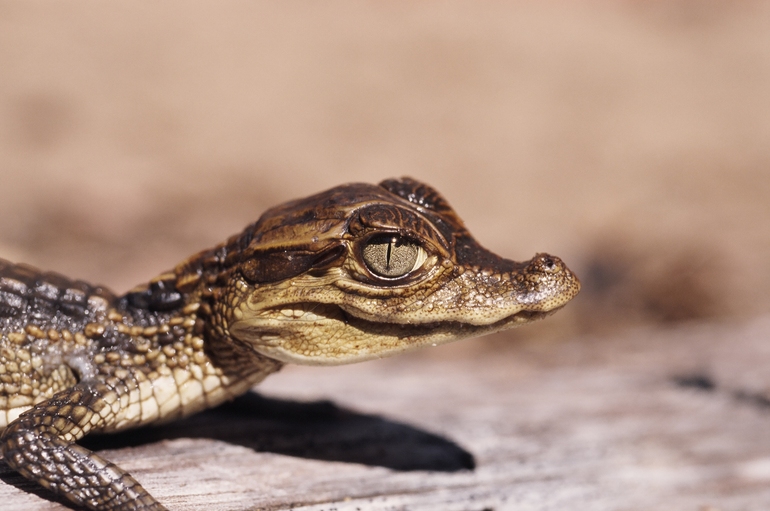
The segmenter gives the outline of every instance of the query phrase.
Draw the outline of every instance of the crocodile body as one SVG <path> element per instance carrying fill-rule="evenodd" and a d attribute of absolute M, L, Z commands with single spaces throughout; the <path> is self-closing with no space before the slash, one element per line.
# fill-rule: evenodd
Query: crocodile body
<path fill-rule="evenodd" d="M 119 297 L 103 288 L 0 260 L 0 428 L 4 428 L 0 444 L 5 461 L 24 476 L 81 506 L 95 510 L 165 510 L 127 472 L 75 443 L 89 432 L 109 432 L 182 417 L 234 398 L 289 362 L 331 365 L 377 358 L 420 347 L 496 331 L 541 318 L 564 305 L 579 292 L 579 281 L 558 258 L 541 253 L 523 264 L 500 258 L 479 246 L 444 199 L 429 186 L 407 179 L 385 181 L 378 186 L 359 184 L 346 185 L 271 209 L 240 234 L 179 264 L 176 268 Z"/>

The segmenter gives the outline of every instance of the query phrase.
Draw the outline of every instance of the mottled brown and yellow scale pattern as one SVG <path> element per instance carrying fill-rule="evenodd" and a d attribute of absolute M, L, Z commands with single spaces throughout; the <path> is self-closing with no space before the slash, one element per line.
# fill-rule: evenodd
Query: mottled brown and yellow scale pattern
<path fill-rule="evenodd" d="M 74 442 L 92 431 L 110 432 L 181 417 L 234 398 L 289 362 L 331 366 L 376 358 L 508 328 L 549 315 L 569 301 L 579 291 L 579 282 L 560 259 L 543 253 L 521 263 L 501 258 L 479 246 L 446 201 L 431 187 L 406 178 L 374 185 L 345 185 L 273 208 L 238 235 L 181 263 L 174 269 L 119 297 L 97 286 L 0 260 L 0 430 L 0 449 L 6 462 L 21 474 L 80 506 L 99 511 L 165 510 L 125 471 Z"/>
<path fill-rule="evenodd" d="M 111 430 L 185 415 L 216 404 L 234 395 L 227 390 L 231 383 L 220 367 L 212 363 L 204 348 L 203 322 L 196 317 L 201 303 L 195 301 L 179 308 L 174 315 L 133 317 L 130 308 L 117 310 L 106 296 L 92 297 L 81 312 L 82 320 L 71 322 L 71 328 L 46 328 L 29 323 L 20 331 L 3 332 L 0 338 L 0 429 L 16 419 L 23 411 L 86 378 L 109 377 L 132 383 L 130 395 L 122 398 L 127 404 L 113 423 L 102 429 Z M 29 299 L 33 289 L 43 287 L 51 291 L 50 274 L 36 273 L 30 267 L 22 267 L 26 283 L 18 280 L 17 266 L 1 261 L 4 276 L 0 280 L 0 290 L 14 289 L 18 297 Z M 40 316 L 35 309 L 28 309 L 25 315 L 32 321 Z M 5 317 L 10 318 L 10 307 L 6 304 Z M 66 294 L 66 287 L 59 293 Z"/>

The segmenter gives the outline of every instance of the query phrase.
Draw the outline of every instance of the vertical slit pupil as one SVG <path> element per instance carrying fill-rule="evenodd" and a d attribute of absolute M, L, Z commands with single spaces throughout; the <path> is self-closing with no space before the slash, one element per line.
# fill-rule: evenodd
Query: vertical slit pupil
<path fill-rule="evenodd" d="M 394 236 L 390 240 L 387 247 L 386 258 L 386 269 L 390 269 L 391 256 L 393 248 L 397 240 Z"/>
<path fill-rule="evenodd" d="M 404 276 L 414 269 L 422 251 L 419 245 L 397 234 L 385 234 L 369 238 L 361 249 L 361 254 L 364 263 L 370 271 L 379 276 L 392 278 Z"/>

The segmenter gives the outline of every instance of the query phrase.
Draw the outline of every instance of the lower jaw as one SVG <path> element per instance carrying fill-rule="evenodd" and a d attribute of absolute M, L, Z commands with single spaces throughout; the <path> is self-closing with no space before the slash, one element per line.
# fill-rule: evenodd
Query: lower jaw
<path fill-rule="evenodd" d="M 338 309 L 345 322 L 363 330 L 385 325 L 401 329 L 427 333 L 442 330 L 453 330 L 462 331 L 471 336 L 476 332 L 480 335 L 508 329 L 524 324 L 544 319 L 557 311 L 561 307 L 548 311 L 530 311 L 524 310 L 490 324 L 482 325 L 453 321 L 441 321 L 421 323 L 394 323 L 374 321 L 358 316 L 353 312 L 342 307 L 330 305 Z"/>

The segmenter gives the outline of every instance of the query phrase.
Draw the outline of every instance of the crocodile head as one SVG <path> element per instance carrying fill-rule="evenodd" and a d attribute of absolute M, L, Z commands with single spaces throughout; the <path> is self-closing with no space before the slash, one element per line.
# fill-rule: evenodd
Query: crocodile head
<path fill-rule="evenodd" d="M 380 185 L 348 184 L 268 210 L 257 222 L 220 249 L 221 260 L 227 260 L 227 282 L 216 294 L 213 308 L 222 332 L 263 355 L 284 362 L 323 365 L 356 362 L 497 331 L 539 319 L 562 307 L 581 289 L 578 279 L 559 258 L 542 253 L 523 263 L 504 259 L 480 247 L 442 196 L 425 184 L 407 178 L 383 181 Z"/>

